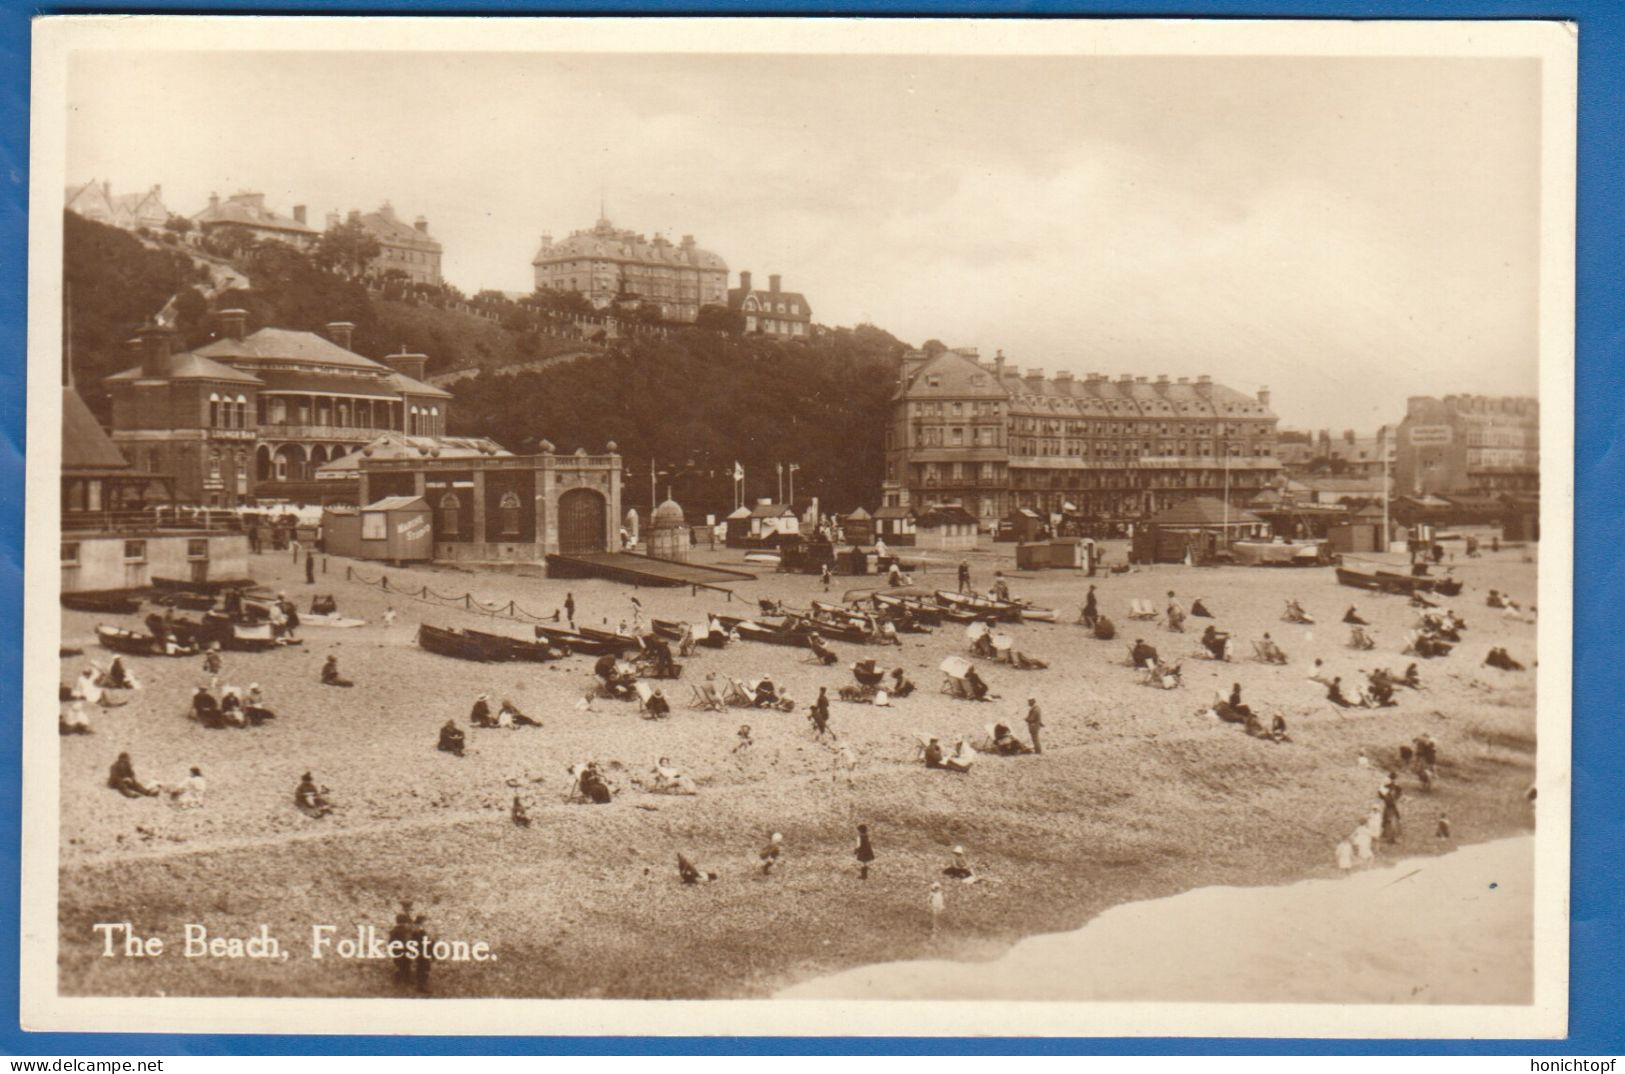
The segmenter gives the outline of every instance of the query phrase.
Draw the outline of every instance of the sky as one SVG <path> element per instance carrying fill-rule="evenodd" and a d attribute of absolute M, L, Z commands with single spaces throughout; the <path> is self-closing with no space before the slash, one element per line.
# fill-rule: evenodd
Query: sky
<path fill-rule="evenodd" d="M 1539 70 L 1535 60 L 1466 58 L 816 56 L 173 52 L 77 54 L 69 67 L 68 177 L 111 181 L 116 194 L 160 183 L 171 211 L 197 213 L 213 192 L 260 191 L 279 212 L 304 203 L 318 227 L 328 211 L 371 210 L 387 199 L 406 220 L 423 214 L 444 248 L 444 276 L 462 290 L 530 291 L 539 236 L 592 227 L 602 202 L 617 227 L 695 240 L 759 282 L 777 272 L 826 325 L 877 324 L 915 346 L 932 338 L 1049 372 L 1203 375 L 1249 393 L 1267 385 L 1283 427 L 1369 430 L 1402 417 L 1408 395 L 1537 393 Z"/>

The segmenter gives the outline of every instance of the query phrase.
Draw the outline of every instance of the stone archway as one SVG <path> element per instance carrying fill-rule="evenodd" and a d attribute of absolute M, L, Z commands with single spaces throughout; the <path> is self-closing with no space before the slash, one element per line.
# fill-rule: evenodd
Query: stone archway
<path fill-rule="evenodd" d="M 303 446 L 296 444 L 286 444 L 276 449 L 273 458 L 273 479 L 298 481 L 307 479 L 308 475 L 306 455 Z"/>
<path fill-rule="evenodd" d="M 255 449 L 255 481 L 266 481 L 273 480 L 275 471 L 272 448 L 268 445 L 262 444 Z"/>

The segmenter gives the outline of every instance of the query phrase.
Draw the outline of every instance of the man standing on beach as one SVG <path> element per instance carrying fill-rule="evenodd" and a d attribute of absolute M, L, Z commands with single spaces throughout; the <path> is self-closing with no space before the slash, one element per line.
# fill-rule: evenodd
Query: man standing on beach
<path fill-rule="evenodd" d="M 930 934 L 933 939 L 937 936 L 939 929 L 939 922 L 945 910 L 945 901 L 940 881 L 934 881 L 931 886 L 928 901 L 928 908 L 930 915 Z"/>
<path fill-rule="evenodd" d="M 962 560 L 958 567 L 958 592 L 963 593 L 971 592 L 971 579 L 968 561 Z"/>
<path fill-rule="evenodd" d="M 571 629 L 575 629 L 575 611 L 576 607 L 573 597 L 573 593 L 567 592 L 564 604 L 564 609 L 566 618 Z"/>
<path fill-rule="evenodd" d="M 1028 698 L 1028 709 L 1025 717 L 1034 754 L 1043 754 L 1040 739 L 1040 730 L 1044 726 L 1040 707 L 1034 698 Z"/>

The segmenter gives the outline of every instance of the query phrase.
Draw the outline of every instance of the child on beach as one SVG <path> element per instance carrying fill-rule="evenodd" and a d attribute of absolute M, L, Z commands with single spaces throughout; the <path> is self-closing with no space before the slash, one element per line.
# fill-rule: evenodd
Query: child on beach
<path fill-rule="evenodd" d="M 1336 846 L 1336 861 L 1341 872 L 1346 873 L 1352 869 L 1353 861 L 1353 847 L 1349 839 L 1345 839 Z"/>
<path fill-rule="evenodd" d="M 945 899 L 940 881 L 934 881 L 931 886 L 928 901 L 928 907 L 930 915 L 930 934 L 933 939 L 938 935 L 940 920 L 945 911 Z"/>
<path fill-rule="evenodd" d="M 860 823 L 857 827 L 858 839 L 858 845 L 854 853 L 859 865 L 859 876 L 863 881 L 868 879 L 870 866 L 876 856 L 871 844 L 867 826 Z"/>

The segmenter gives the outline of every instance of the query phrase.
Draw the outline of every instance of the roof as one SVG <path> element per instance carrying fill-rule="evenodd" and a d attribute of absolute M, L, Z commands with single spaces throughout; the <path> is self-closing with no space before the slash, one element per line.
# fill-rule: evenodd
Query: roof
<path fill-rule="evenodd" d="M 433 385 L 415 379 L 398 372 L 394 372 L 383 381 L 396 390 L 404 394 L 421 395 L 448 399 L 453 398 L 452 393 Z"/>
<path fill-rule="evenodd" d="M 592 229 L 575 231 L 559 242 L 545 242 L 532 260 L 533 267 L 563 259 L 592 258 L 648 263 L 682 265 L 727 272 L 726 262 L 718 255 L 692 244 L 692 238 L 686 237 L 682 244 L 675 244 L 658 236 L 653 240 L 629 230 L 615 228 L 607 218 L 600 218 Z"/>
<path fill-rule="evenodd" d="M 1381 507 L 1375 504 L 1368 504 L 1354 513 L 1354 517 L 1359 518 L 1380 518 L 1384 516 L 1385 512 Z"/>
<path fill-rule="evenodd" d="M 742 506 L 737 508 L 726 517 L 730 520 L 745 519 L 752 517 L 752 512 L 750 508 Z"/>
<path fill-rule="evenodd" d="M 909 398 L 929 398 L 935 396 L 958 398 L 984 397 L 990 399 L 1005 399 L 1009 393 L 1001 387 L 993 373 L 982 368 L 976 360 L 950 350 L 929 359 L 917 370 L 905 388 Z"/>
<path fill-rule="evenodd" d="M 1236 506 L 1231 506 L 1227 511 L 1223 500 L 1211 497 L 1197 497 L 1176 504 L 1150 519 L 1150 524 L 1165 526 L 1223 526 L 1227 521 L 1230 525 L 1262 523 L 1262 519 L 1251 512 Z"/>
<path fill-rule="evenodd" d="M 888 505 L 877 508 L 873 515 L 874 519 L 906 518 L 913 517 L 914 513 L 911 507 L 905 506 Z"/>
<path fill-rule="evenodd" d="M 1381 477 L 1313 476 L 1300 476 L 1296 480 L 1307 489 L 1319 492 L 1364 492 L 1381 495 L 1383 485 Z"/>
<path fill-rule="evenodd" d="M 370 378 L 332 373 L 290 372 L 270 370 L 261 390 L 274 392 L 289 391 L 327 392 L 384 399 L 399 400 L 399 393 L 383 378 Z"/>
<path fill-rule="evenodd" d="M 793 320 L 811 321 L 811 307 L 801 292 L 775 291 L 754 288 L 748 291 L 742 288 L 733 288 L 728 291 L 728 305 L 731 309 L 742 310 L 747 298 L 755 297 L 761 313 L 771 313 L 776 317 L 782 317 Z M 781 313 L 772 308 L 774 304 L 781 301 L 793 304 L 789 310 Z"/>
<path fill-rule="evenodd" d="M 779 504 L 769 503 L 755 505 L 750 511 L 749 517 L 757 518 L 776 517 L 781 517 L 795 514 L 788 504 Z"/>
<path fill-rule="evenodd" d="M 422 497 L 414 496 L 394 496 L 381 499 L 361 509 L 367 511 L 388 511 L 406 509 L 417 509 L 428 510 L 427 502 Z"/>
<path fill-rule="evenodd" d="M 932 506 L 918 517 L 918 524 L 922 527 L 950 525 L 977 525 L 977 519 L 962 507 L 955 504 Z"/>
<path fill-rule="evenodd" d="M 326 477 L 342 477 L 358 473 L 363 459 L 391 459 L 431 455 L 441 458 L 488 456 L 512 456 L 509 452 L 494 441 L 484 437 L 415 436 L 393 431 L 387 431 L 359 449 L 317 468 L 318 475 Z"/>
<path fill-rule="evenodd" d="M 847 515 L 845 516 L 846 520 L 860 520 L 858 521 L 870 520 L 873 516 L 860 505 Z"/>
<path fill-rule="evenodd" d="M 163 378 L 171 380 L 190 380 L 197 379 L 260 386 L 264 383 L 260 378 L 212 360 L 195 351 L 168 355 L 166 362 L 166 369 Z M 142 365 L 108 376 L 107 381 L 127 381 L 145 379 L 147 375 Z"/>
<path fill-rule="evenodd" d="M 234 224 L 251 228 L 271 229 L 296 232 L 311 235 L 319 234 L 317 229 L 264 207 L 263 194 L 253 193 L 240 193 L 212 204 L 192 217 L 199 225 L 223 225 Z"/>
<path fill-rule="evenodd" d="M 1022 516 L 1036 519 L 1041 517 L 1037 512 L 1027 507 L 1018 507 L 1012 514 L 1012 516 Z"/>
<path fill-rule="evenodd" d="M 218 339 L 196 349 L 193 353 L 213 358 L 279 359 L 371 370 L 389 370 L 388 366 L 341 347 L 315 332 L 266 327 L 253 332 L 240 340 L 229 338 Z"/>
<path fill-rule="evenodd" d="M 75 389 L 68 386 L 63 386 L 63 450 L 61 466 L 63 470 L 108 469 L 128 469 L 128 462 L 97 421 Z"/>
<path fill-rule="evenodd" d="M 651 514 L 649 524 L 650 529 L 665 529 L 684 526 L 686 520 L 683 510 L 680 505 L 673 500 L 668 499 L 656 507 Z"/>
<path fill-rule="evenodd" d="M 366 230 L 382 242 L 440 249 L 440 244 L 425 230 L 420 230 L 396 216 L 392 206 L 386 201 L 377 212 L 361 214 L 359 220 Z"/>

